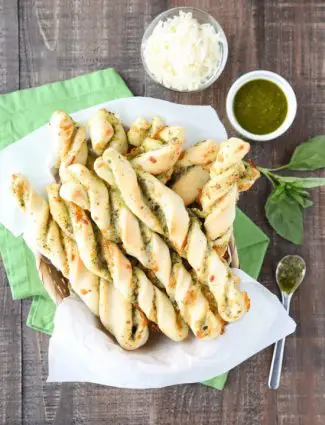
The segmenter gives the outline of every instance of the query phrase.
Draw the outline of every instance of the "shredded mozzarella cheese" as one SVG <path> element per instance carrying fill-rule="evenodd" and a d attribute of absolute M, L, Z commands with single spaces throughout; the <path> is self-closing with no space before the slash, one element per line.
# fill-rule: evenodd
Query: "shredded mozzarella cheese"
<path fill-rule="evenodd" d="M 144 59 L 148 68 L 158 82 L 169 88 L 177 90 L 193 90 L 198 89 L 213 76 L 219 66 L 221 55 L 219 37 L 212 24 L 200 24 L 197 20 L 192 17 L 192 13 L 187 13 L 180 11 L 179 15 L 168 19 L 165 21 L 159 21 L 148 39 L 144 48 Z"/>

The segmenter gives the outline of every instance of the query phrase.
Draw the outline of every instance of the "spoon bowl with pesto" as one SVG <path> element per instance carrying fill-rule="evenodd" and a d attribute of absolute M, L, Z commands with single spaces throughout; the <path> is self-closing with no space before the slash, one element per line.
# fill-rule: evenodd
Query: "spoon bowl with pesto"
<path fill-rule="evenodd" d="M 268 141 L 280 136 L 290 127 L 296 115 L 297 105 L 296 97 L 292 88 L 288 82 L 278 74 L 268 71 L 259 70 L 247 73 L 242 76 L 234 82 L 228 93 L 226 104 L 227 114 L 231 124 L 238 133 L 250 140 L 261 141 Z"/>
<path fill-rule="evenodd" d="M 281 259 L 277 266 L 276 273 L 276 280 L 281 292 L 283 306 L 289 314 L 291 300 L 294 293 L 301 284 L 305 276 L 306 270 L 306 264 L 302 257 L 295 255 L 287 255 Z M 283 357 L 284 352 L 285 338 L 284 339 L 277 341 L 275 345 L 270 371 L 268 385 L 270 389 L 276 389 L 279 387 L 280 381 Z"/>

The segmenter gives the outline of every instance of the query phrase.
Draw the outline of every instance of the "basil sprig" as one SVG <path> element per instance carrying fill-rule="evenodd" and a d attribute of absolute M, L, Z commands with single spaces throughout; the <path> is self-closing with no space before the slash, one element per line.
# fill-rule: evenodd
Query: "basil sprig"
<path fill-rule="evenodd" d="M 325 168 L 325 135 L 314 137 L 296 148 L 289 163 L 276 169 L 258 167 L 259 171 L 272 183 L 272 191 L 267 200 L 265 207 L 266 216 L 270 224 L 277 233 L 282 237 L 297 245 L 303 243 L 303 209 L 313 206 L 313 202 L 309 199 L 310 195 L 308 189 L 314 188 L 325 185 L 325 178 L 311 177 L 304 177 L 282 176 L 274 172 L 286 169 L 300 171 L 310 171 Z"/>

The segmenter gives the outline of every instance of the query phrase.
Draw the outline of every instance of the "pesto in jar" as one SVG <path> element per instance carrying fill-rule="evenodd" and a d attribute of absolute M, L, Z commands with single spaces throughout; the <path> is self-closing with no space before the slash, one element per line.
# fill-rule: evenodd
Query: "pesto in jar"
<path fill-rule="evenodd" d="M 234 114 L 238 122 L 243 129 L 257 135 L 265 135 L 274 131 L 280 127 L 284 121 L 286 117 L 288 109 L 288 104 L 286 96 L 282 90 L 277 84 L 265 79 L 256 79 L 246 83 L 239 89 L 234 98 Z"/>
<path fill-rule="evenodd" d="M 300 257 L 296 255 L 290 255 L 282 259 L 278 267 L 277 274 L 277 279 L 280 289 L 285 292 L 289 294 L 293 292 L 300 284 L 304 276 L 305 272 L 305 264 L 304 260 Z"/>

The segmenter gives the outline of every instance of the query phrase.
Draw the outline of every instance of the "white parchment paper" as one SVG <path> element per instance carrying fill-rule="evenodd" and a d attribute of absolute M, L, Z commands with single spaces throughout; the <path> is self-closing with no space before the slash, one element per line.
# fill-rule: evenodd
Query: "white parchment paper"
<path fill-rule="evenodd" d="M 251 309 L 243 319 L 226 327 L 226 333 L 213 341 L 199 341 L 192 337 L 182 343 L 174 343 L 162 335 L 155 335 L 146 346 L 134 352 L 123 351 L 117 344 L 98 328 L 97 320 L 75 295 L 65 299 L 56 312 L 54 332 L 50 340 L 49 355 L 49 381 L 67 382 L 72 381 L 84 381 L 125 388 L 156 388 L 176 384 L 204 381 L 231 369 L 259 351 L 295 330 L 295 323 L 287 314 L 278 299 L 260 284 L 241 271 L 235 270 L 241 279 L 241 285 L 248 293 L 251 300 Z M 20 211 L 10 192 L 11 174 L 17 171 L 25 174 L 39 193 L 43 195 L 45 186 L 54 180 L 48 170 L 56 148 L 51 141 L 47 124 L 0 152 L 0 222 L 16 235 L 24 234 L 25 240 L 33 250 L 35 249 L 27 217 Z M 139 116 L 150 118 L 158 114 L 169 124 L 182 125 L 186 130 L 186 146 L 207 138 L 212 138 L 219 142 L 226 138 L 226 132 L 215 111 L 210 106 L 191 106 L 179 105 L 156 99 L 138 97 L 116 100 L 71 114 L 75 120 L 85 124 L 93 112 L 100 107 L 105 107 L 119 115 L 125 125 L 129 125 Z"/>
<path fill-rule="evenodd" d="M 198 382 L 208 379 L 228 371 L 277 340 L 295 331 L 295 323 L 287 314 L 278 299 L 260 284 L 239 269 L 235 271 L 241 279 L 241 287 L 247 291 L 251 299 L 251 310 L 239 321 L 227 326 L 225 334 L 217 339 L 209 341 L 200 341 L 194 338 L 176 344 L 162 335 L 154 341 L 134 352 L 125 352 L 96 327 L 97 322 L 83 303 L 74 297 L 67 298 L 57 309 L 54 333 L 50 341 L 49 356 L 49 381 L 85 381 L 125 388 L 157 388 L 175 384 Z"/>

